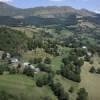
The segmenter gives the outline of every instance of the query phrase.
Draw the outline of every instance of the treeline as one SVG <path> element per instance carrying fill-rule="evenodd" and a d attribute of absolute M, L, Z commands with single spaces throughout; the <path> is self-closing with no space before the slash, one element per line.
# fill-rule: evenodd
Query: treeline
<path fill-rule="evenodd" d="M 77 22 L 76 15 L 74 14 L 67 14 L 67 16 L 66 14 L 64 18 L 63 16 L 64 21 L 63 19 L 62 21 L 62 17 L 50 18 L 45 18 L 37 16 L 29 16 L 19 19 L 14 18 L 9 16 L 0 16 L 0 23 L 1 21 L 0 25 L 16 26 L 24 26 L 31 25 L 40 26 L 53 25 L 57 24 L 58 25 L 64 25 L 62 26 L 67 25 L 73 25 L 77 24 Z"/>
<path fill-rule="evenodd" d="M 81 72 L 81 67 L 84 63 L 84 60 L 82 58 L 78 58 L 80 57 L 76 54 L 74 53 L 76 52 L 71 51 L 71 53 L 66 57 L 65 57 L 62 59 L 63 65 L 61 65 L 61 70 L 60 71 L 61 75 L 71 80 L 76 82 L 80 82 L 81 80 L 80 74 Z"/>

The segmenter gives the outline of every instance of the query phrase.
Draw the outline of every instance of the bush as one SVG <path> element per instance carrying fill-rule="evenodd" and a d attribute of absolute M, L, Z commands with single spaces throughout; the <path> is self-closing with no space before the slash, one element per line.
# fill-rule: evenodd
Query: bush
<path fill-rule="evenodd" d="M 88 94 L 84 88 L 80 88 L 80 91 L 79 89 L 77 100 L 88 100 Z"/>
<path fill-rule="evenodd" d="M 76 59 L 75 61 L 74 59 L 74 64 L 77 66 L 81 67 L 84 63 L 84 60 L 82 59 Z"/>
<path fill-rule="evenodd" d="M 97 71 L 98 74 L 100 74 L 100 68 L 98 68 Z"/>
<path fill-rule="evenodd" d="M 2 75 L 4 71 L 8 71 L 8 66 L 5 64 L 1 64 L 0 67 L 0 75 Z"/>
<path fill-rule="evenodd" d="M 76 82 L 80 82 L 81 81 L 80 74 L 80 67 L 75 66 L 71 64 L 70 64 L 66 66 L 61 66 L 61 75 L 71 80 Z"/>
<path fill-rule="evenodd" d="M 96 69 L 93 67 L 92 66 L 89 72 L 92 73 L 96 73 Z"/>
<path fill-rule="evenodd" d="M 0 67 L 0 75 L 4 74 L 3 73 L 3 71 Z"/>
<path fill-rule="evenodd" d="M 39 68 L 40 68 L 40 70 L 48 73 L 52 72 L 51 66 L 47 66 L 44 64 L 41 63 L 36 66 Z"/>
<path fill-rule="evenodd" d="M 23 72 L 23 74 L 28 75 L 26 76 L 34 77 L 34 72 L 30 67 L 26 67 Z"/>
<path fill-rule="evenodd" d="M 62 59 L 62 61 L 64 64 L 65 65 L 69 64 L 70 62 L 70 60 L 66 57 Z"/>
<path fill-rule="evenodd" d="M 9 73 L 12 74 L 16 74 L 17 72 L 15 68 L 13 68 L 9 70 Z"/>
<path fill-rule="evenodd" d="M 67 92 L 65 92 L 63 87 L 60 83 L 56 83 L 52 82 L 52 84 L 50 86 L 54 93 L 58 98 L 58 100 L 69 100 L 69 96 Z"/>
<path fill-rule="evenodd" d="M 85 56 L 85 61 L 90 62 L 91 58 L 89 56 Z"/>
<path fill-rule="evenodd" d="M 69 92 L 72 93 L 74 92 L 74 87 L 71 86 L 69 89 Z"/>
<path fill-rule="evenodd" d="M 45 64 L 51 64 L 51 59 L 47 57 L 46 57 L 44 61 Z"/>
<path fill-rule="evenodd" d="M 34 58 L 33 61 L 34 64 L 38 64 L 42 62 L 42 58 Z"/>
<path fill-rule="evenodd" d="M 89 60 L 91 61 L 88 63 L 93 64 L 93 60 Z"/>
<path fill-rule="evenodd" d="M 46 75 L 42 75 L 44 76 L 39 77 L 36 82 L 36 85 L 39 87 L 41 87 L 48 84 L 50 80 L 48 80 L 48 76 Z"/>

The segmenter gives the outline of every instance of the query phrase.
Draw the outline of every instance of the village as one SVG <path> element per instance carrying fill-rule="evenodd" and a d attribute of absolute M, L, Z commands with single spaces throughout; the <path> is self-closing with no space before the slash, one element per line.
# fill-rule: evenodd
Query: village
<path fill-rule="evenodd" d="M 35 74 L 37 74 L 41 71 L 39 67 L 35 66 L 29 62 L 26 62 L 22 61 L 17 57 L 11 57 L 11 54 L 7 52 L 1 51 L 0 52 L 0 61 L 4 61 L 3 60 L 8 64 L 8 69 L 9 69 L 16 72 L 17 73 L 24 73 L 25 70 L 32 70 L 28 73 L 32 73 L 31 72 Z M 85 46 L 80 47 L 85 51 L 86 51 L 86 55 L 89 57 L 93 56 L 92 55 L 92 53 L 87 50 L 89 49 Z M 85 56 L 78 58 L 81 59 L 82 57 L 82 59 L 86 56 L 84 55 Z"/>
<path fill-rule="evenodd" d="M 40 69 L 35 67 L 35 66 L 29 63 L 30 62 L 25 62 L 21 61 L 16 57 L 11 57 L 11 54 L 9 53 L 5 53 L 4 51 L 0 51 L 0 61 L 4 60 L 8 65 L 8 67 L 9 69 L 19 73 L 24 73 L 24 70 L 27 69 L 28 70 L 29 69 L 35 74 L 39 73 L 40 71 Z"/>

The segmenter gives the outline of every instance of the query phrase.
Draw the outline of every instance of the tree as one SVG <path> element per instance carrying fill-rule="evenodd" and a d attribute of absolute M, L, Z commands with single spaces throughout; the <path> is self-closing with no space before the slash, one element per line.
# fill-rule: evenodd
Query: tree
<path fill-rule="evenodd" d="M 44 75 L 40 77 L 39 77 L 36 82 L 36 85 L 39 87 L 41 87 L 48 84 L 49 83 L 48 76 L 49 75 Z"/>
<path fill-rule="evenodd" d="M 85 61 L 89 62 L 91 59 L 89 56 L 85 56 Z"/>
<path fill-rule="evenodd" d="M 81 81 L 80 72 L 81 71 L 80 68 L 81 67 L 75 66 L 72 64 L 67 64 L 69 65 L 64 66 L 66 65 L 61 66 L 61 75 L 67 78 L 76 82 L 80 82 Z"/>
<path fill-rule="evenodd" d="M 82 59 L 75 59 L 74 62 L 75 65 L 80 67 L 84 64 L 84 60 Z"/>
<path fill-rule="evenodd" d="M 69 92 L 72 93 L 74 92 L 74 87 L 72 85 L 69 89 Z"/>
<path fill-rule="evenodd" d="M 7 56 L 6 52 L 4 52 L 2 56 L 2 60 L 4 60 Z"/>
<path fill-rule="evenodd" d="M 12 74 L 16 74 L 17 72 L 17 70 L 15 68 L 11 68 L 13 69 L 10 69 L 9 73 Z"/>
<path fill-rule="evenodd" d="M 7 71 L 7 68 L 8 66 L 4 64 L 1 64 L 0 67 L 0 75 L 2 75 L 4 71 Z"/>
<path fill-rule="evenodd" d="M 34 59 L 29 62 L 31 62 L 35 64 L 38 64 L 42 62 L 42 58 L 34 58 Z"/>
<path fill-rule="evenodd" d="M 31 67 L 26 67 L 23 72 L 23 74 L 28 75 L 26 76 L 34 77 L 34 73 L 33 69 L 29 68 Z"/>
<path fill-rule="evenodd" d="M 51 64 L 51 59 L 48 57 L 46 57 L 44 61 L 45 64 Z"/>
<path fill-rule="evenodd" d="M 50 86 L 54 93 L 58 98 L 58 100 L 69 100 L 69 96 L 67 92 L 65 92 L 63 87 L 59 82 L 55 83 L 54 82 L 53 80 L 52 83 Z"/>
<path fill-rule="evenodd" d="M 48 73 L 52 72 L 51 66 L 48 66 L 44 64 L 41 63 L 36 66 L 39 68 L 40 68 L 40 70 Z"/>
<path fill-rule="evenodd" d="M 77 100 L 88 100 L 88 94 L 85 89 L 86 88 L 80 88 L 80 91 L 79 89 Z"/>
<path fill-rule="evenodd" d="M 98 68 L 97 71 L 98 74 L 100 74 L 100 68 Z"/>
<path fill-rule="evenodd" d="M 1 67 L 0 69 L 0 75 L 4 74 L 3 73 L 3 69 Z"/>
<path fill-rule="evenodd" d="M 36 81 L 36 85 L 39 87 L 42 87 L 44 84 L 43 80 L 41 78 Z"/>
<path fill-rule="evenodd" d="M 30 50 L 34 49 L 34 47 L 33 40 L 31 39 L 29 39 L 27 44 L 28 46 L 29 51 Z"/>
<path fill-rule="evenodd" d="M 96 69 L 92 66 L 90 70 L 88 71 L 91 73 L 96 73 Z"/>
<path fill-rule="evenodd" d="M 1 50 L 9 52 L 11 54 L 15 53 L 16 52 L 18 54 L 22 54 L 22 51 L 23 53 L 26 49 L 27 51 L 27 37 L 23 32 L 9 28 L 3 27 L 1 28 L 0 29 L 0 48 Z M 4 57 L 2 58 L 5 58 L 5 54 Z"/>
<path fill-rule="evenodd" d="M 70 63 L 70 59 L 69 61 L 68 57 L 66 57 L 62 59 L 62 61 L 64 64 L 65 65 L 69 64 Z"/>
<path fill-rule="evenodd" d="M 7 93 L 9 92 L 4 91 L 0 91 L 0 100 L 23 100 L 15 95 Z M 25 99 L 24 98 L 24 100 L 25 100 Z"/>

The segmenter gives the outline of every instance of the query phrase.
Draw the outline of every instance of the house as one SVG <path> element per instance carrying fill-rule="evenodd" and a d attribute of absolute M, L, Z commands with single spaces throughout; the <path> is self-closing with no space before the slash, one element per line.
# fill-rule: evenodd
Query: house
<path fill-rule="evenodd" d="M 28 62 L 26 62 L 22 64 L 24 65 L 22 66 L 27 66 L 31 63 Z"/>
<path fill-rule="evenodd" d="M 19 63 L 19 60 L 16 58 L 11 58 L 10 61 L 12 64 L 17 63 Z"/>
<path fill-rule="evenodd" d="M 82 46 L 83 49 L 87 49 L 87 47 L 86 46 Z"/>
<path fill-rule="evenodd" d="M 91 57 L 92 55 L 92 53 L 91 52 L 87 52 L 87 56 Z"/>
<path fill-rule="evenodd" d="M 29 68 L 35 72 L 33 73 L 37 73 L 41 71 L 40 70 L 39 68 L 35 68 L 35 66 L 34 66 L 28 62 L 24 62 L 26 63 L 23 63 L 21 68 L 21 72 L 23 72 L 26 67 Z"/>
<path fill-rule="evenodd" d="M 12 58 L 11 57 L 10 53 L 6 53 L 6 58 L 8 59 Z"/>
<path fill-rule="evenodd" d="M 35 68 L 34 71 L 35 75 L 36 74 L 40 72 L 40 69 L 39 68 Z"/>
<path fill-rule="evenodd" d="M 4 51 L 0 51 L 0 59 L 7 59 L 5 58 L 10 59 L 11 57 L 10 53 L 7 52 L 7 53 Z"/>
<path fill-rule="evenodd" d="M 10 58 L 9 63 L 10 64 L 11 64 L 10 68 L 15 68 L 16 70 L 20 62 L 17 58 Z"/>

